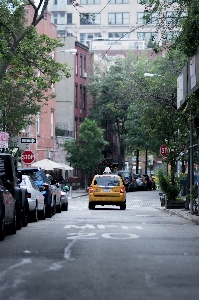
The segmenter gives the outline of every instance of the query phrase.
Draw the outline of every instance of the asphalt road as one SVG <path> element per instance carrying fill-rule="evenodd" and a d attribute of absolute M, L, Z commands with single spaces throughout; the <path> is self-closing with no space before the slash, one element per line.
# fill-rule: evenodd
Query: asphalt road
<path fill-rule="evenodd" d="M 191 222 L 175 215 L 171 215 L 156 208 L 160 205 L 158 191 L 127 193 L 127 208 L 124 212 L 117 207 L 106 206 L 102 207 L 97 206 L 95 210 L 88 210 L 87 196 L 71 199 L 69 203 L 69 210 L 56 215 L 49 219 L 30 224 L 15 235 L 8 235 L 0 245 L 0 300 L 85 300 L 178 300 L 199 299 L 199 227 Z"/>

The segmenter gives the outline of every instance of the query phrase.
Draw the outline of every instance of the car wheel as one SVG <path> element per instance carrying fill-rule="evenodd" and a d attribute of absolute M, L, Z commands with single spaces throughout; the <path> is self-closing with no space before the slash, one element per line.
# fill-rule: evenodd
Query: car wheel
<path fill-rule="evenodd" d="M 126 208 L 126 203 L 124 203 L 120 205 L 120 210 L 125 210 Z"/>
<path fill-rule="evenodd" d="M 45 220 L 46 216 L 46 206 L 44 203 L 43 210 L 38 211 L 38 218 L 41 220 Z"/>
<path fill-rule="evenodd" d="M 36 202 L 36 206 L 35 209 L 31 212 L 30 213 L 31 220 L 34 222 L 37 222 L 38 220 L 38 207 Z"/>
<path fill-rule="evenodd" d="M 21 217 L 22 221 L 22 226 L 25 227 L 28 225 L 29 220 L 28 215 L 29 217 L 29 204 L 27 199 L 26 199 L 22 213 L 22 219 Z"/>
<path fill-rule="evenodd" d="M 22 212 L 21 208 L 22 207 L 16 209 L 16 222 L 17 230 L 20 230 L 21 229 L 23 225 L 22 224 Z"/>
<path fill-rule="evenodd" d="M 55 215 L 56 213 L 56 201 L 54 199 L 53 204 L 52 211 L 52 215 Z"/>
<path fill-rule="evenodd" d="M 61 198 L 60 201 L 58 205 L 56 207 L 56 213 L 61 213 Z"/>
<path fill-rule="evenodd" d="M 67 211 L 68 209 L 68 203 L 63 203 L 62 208 L 63 211 Z"/>
<path fill-rule="evenodd" d="M 16 211 L 15 209 L 13 217 L 13 221 L 11 225 L 9 227 L 9 232 L 12 234 L 16 234 L 17 225 L 16 218 Z"/>
<path fill-rule="evenodd" d="M 3 205 L 2 207 L 0 219 L 0 241 L 3 241 L 5 237 L 5 213 Z"/>
<path fill-rule="evenodd" d="M 93 203 L 89 202 L 88 207 L 90 209 L 95 209 L 95 205 Z"/>
<path fill-rule="evenodd" d="M 51 204 L 50 204 L 46 206 L 46 217 L 51 218 L 52 216 L 52 211 Z"/>

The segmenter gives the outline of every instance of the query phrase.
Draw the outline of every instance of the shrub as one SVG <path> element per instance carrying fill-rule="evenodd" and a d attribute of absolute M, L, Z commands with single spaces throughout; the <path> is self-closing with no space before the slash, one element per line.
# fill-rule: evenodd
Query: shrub
<path fill-rule="evenodd" d="M 181 187 L 179 183 L 178 178 L 172 177 L 173 180 L 171 180 L 171 176 L 167 176 L 163 171 L 164 170 L 159 169 L 158 172 L 158 176 L 160 189 L 161 189 L 164 194 L 165 192 L 168 201 L 175 200 L 177 199 L 179 194 L 181 190 Z"/>

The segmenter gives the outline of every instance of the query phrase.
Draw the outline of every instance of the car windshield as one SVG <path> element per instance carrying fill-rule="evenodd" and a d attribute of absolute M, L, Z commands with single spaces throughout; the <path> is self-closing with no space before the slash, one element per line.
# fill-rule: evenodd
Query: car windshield
<path fill-rule="evenodd" d="M 107 176 L 109 177 L 96 177 L 94 183 L 94 185 L 105 186 L 120 186 L 120 182 L 118 178 L 116 177 L 111 177 Z"/>
<path fill-rule="evenodd" d="M 27 172 L 26 170 L 26 175 L 30 176 L 31 177 L 33 181 L 42 181 L 42 179 L 41 175 L 39 171 L 33 172 Z"/>

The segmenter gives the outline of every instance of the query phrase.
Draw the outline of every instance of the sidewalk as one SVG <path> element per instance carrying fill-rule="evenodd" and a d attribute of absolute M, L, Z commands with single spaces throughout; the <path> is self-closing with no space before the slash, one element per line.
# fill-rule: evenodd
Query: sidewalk
<path fill-rule="evenodd" d="M 197 215 L 192 214 L 190 211 L 183 209 L 167 209 L 164 207 L 159 207 L 158 209 L 162 211 L 170 214 L 171 215 L 175 214 L 176 215 L 183 218 L 188 220 L 196 224 L 197 225 L 199 225 L 199 216 Z"/>

